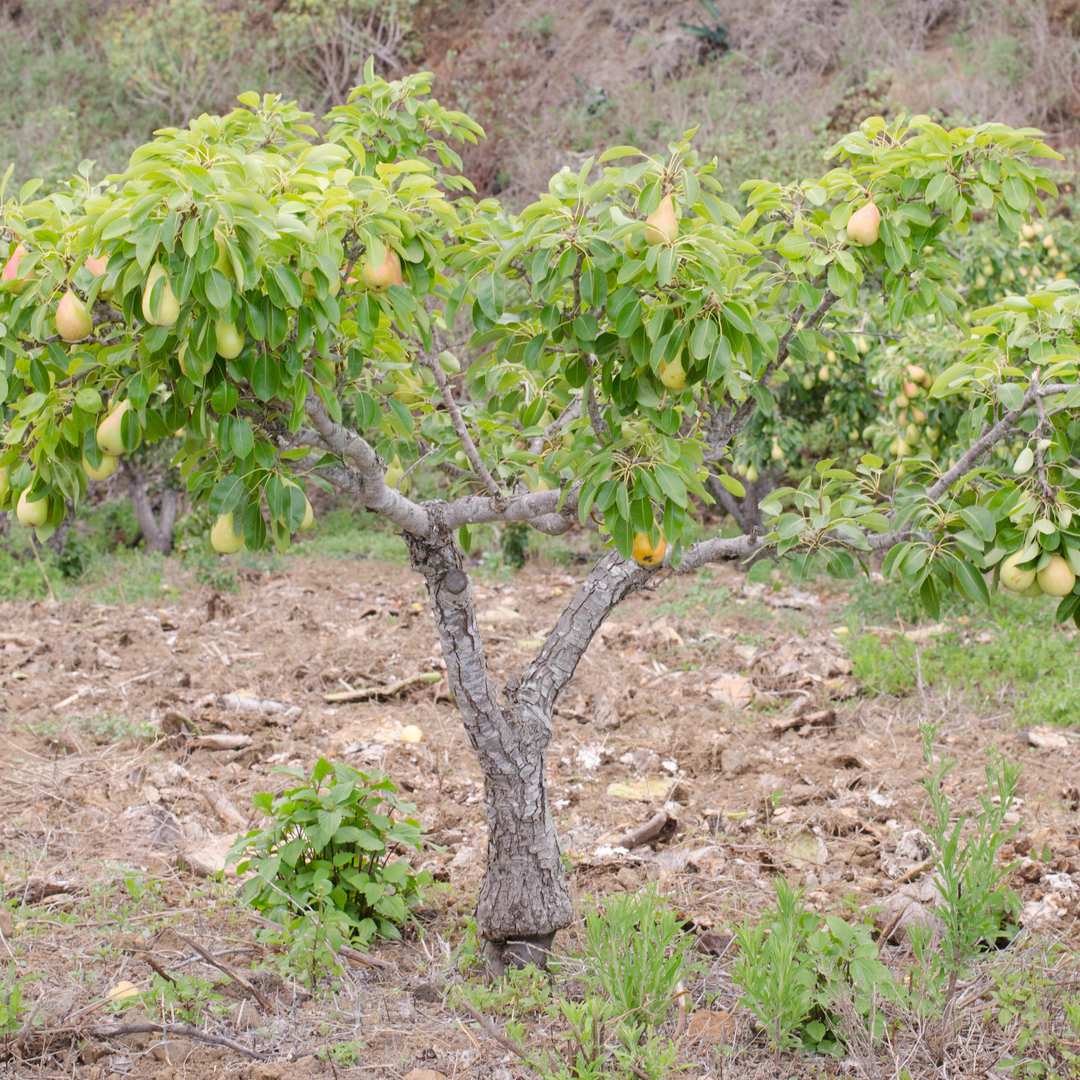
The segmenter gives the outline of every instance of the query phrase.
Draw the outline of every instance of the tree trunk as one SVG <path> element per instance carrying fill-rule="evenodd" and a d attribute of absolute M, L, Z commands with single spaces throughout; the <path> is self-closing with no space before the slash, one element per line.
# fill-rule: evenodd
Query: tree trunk
<path fill-rule="evenodd" d="M 125 458 L 121 464 L 137 519 L 143 534 L 147 550 L 168 555 L 171 551 L 173 532 L 177 509 L 177 492 L 166 485 L 162 492 L 162 502 L 159 517 L 155 515 L 146 491 L 145 481 L 138 467 Z"/>
<path fill-rule="evenodd" d="M 604 618 L 625 596 L 648 581 L 650 572 L 613 554 L 601 559 L 562 616 L 541 653 L 518 678 L 509 678 L 502 703 L 489 674 L 476 623 L 472 586 L 451 536 L 423 540 L 406 533 L 413 568 L 425 577 L 447 667 L 448 680 L 483 775 L 489 829 L 487 863 L 477 906 L 478 933 L 489 945 L 492 969 L 500 974 L 505 964 L 544 963 L 555 933 L 572 922 L 573 911 L 545 786 L 545 755 L 552 738 L 552 712 L 557 696 L 572 676 L 578 662 Z"/>

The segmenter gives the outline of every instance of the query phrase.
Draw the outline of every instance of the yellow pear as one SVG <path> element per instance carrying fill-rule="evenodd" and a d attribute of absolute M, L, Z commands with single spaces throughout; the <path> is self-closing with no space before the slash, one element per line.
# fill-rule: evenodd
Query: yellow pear
<path fill-rule="evenodd" d="M 646 243 L 650 245 L 665 244 L 670 244 L 678 237 L 678 220 L 675 213 L 672 196 L 669 194 L 663 197 L 656 211 L 646 218 L 646 223 L 648 227 L 645 232 Z"/>
<path fill-rule="evenodd" d="M 387 252 L 383 262 L 377 268 L 368 260 L 364 261 L 361 268 L 360 278 L 365 287 L 374 291 L 384 291 L 392 285 L 403 285 L 400 262 L 395 252 L 387 247 Z"/>
<path fill-rule="evenodd" d="M 784 453 L 778 442 L 774 440 L 771 450 L 770 455 L 772 461 L 777 462 L 784 460 Z"/>
<path fill-rule="evenodd" d="M 125 399 L 101 424 L 98 429 L 96 438 L 98 446 L 104 453 L 116 456 L 123 455 L 125 448 L 122 439 L 121 425 L 123 416 L 132 406 L 130 400 Z"/>
<path fill-rule="evenodd" d="M 1057 597 L 1062 597 L 1070 595 L 1077 579 L 1065 559 L 1057 553 L 1051 557 L 1049 564 L 1037 573 L 1036 578 L 1039 586 L 1046 595 Z"/>
<path fill-rule="evenodd" d="M 21 493 L 17 504 L 16 515 L 19 522 L 28 527 L 35 527 L 44 525 L 48 517 L 48 500 L 44 498 L 36 501 L 29 501 L 27 498 L 28 488 Z"/>
<path fill-rule="evenodd" d="M 215 325 L 216 349 L 218 355 L 227 360 L 236 358 L 243 349 L 245 341 L 245 335 L 240 333 L 234 324 L 227 322 L 223 319 L 219 319 Z"/>
<path fill-rule="evenodd" d="M 106 273 L 108 264 L 108 256 L 88 256 L 84 263 L 85 268 L 95 277 L 101 276 Z"/>
<path fill-rule="evenodd" d="M 1020 591 L 1020 595 L 1030 598 L 1036 598 L 1043 595 L 1043 592 L 1036 578 L 1030 586 Z"/>
<path fill-rule="evenodd" d="M 98 481 L 106 480 L 114 474 L 118 468 L 119 458 L 115 454 L 104 453 L 99 467 L 92 466 L 84 454 L 82 458 L 82 466 L 88 477 L 93 480 Z"/>
<path fill-rule="evenodd" d="M 1002 586 L 1011 592 L 1022 593 L 1035 582 L 1036 574 L 1034 570 L 1021 570 L 1016 567 L 1023 550 L 1019 550 L 1005 558 L 999 566 L 999 579 Z"/>
<path fill-rule="evenodd" d="M 686 385 L 685 377 L 686 373 L 682 365 L 681 356 L 668 363 L 661 359 L 658 372 L 660 380 L 665 387 L 674 391 L 684 390 Z"/>
<path fill-rule="evenodd" d="M 640 532 L 636 533 L 634 538 L 632 554 L 635 561 L 644 566 L 654 566 L 662 563 L 666 550 L 666 541 L 661 529 L 658 541 L 654 546 L 648 533 Z"/>
<path fill-rule="evenodd" d="M 108 256 L 88 256 L 84 263 L 85 268 L 95 277 L 101 277 L 106 273 L 108 266 Z M 112 299 L 113 289 L 102 286 L 98 293 L 99 298 L 106 300 Z"/>
<path fill-rule="evenodd" d="M 160 326 L 171 326 L 176 322 L 179 312 L 179 303 L 172 290 L 166 269 L 160 263 L 156 263 L 150 269 L 144 289 L 142 305 L 143 318 L 149 325 Z M 160 279 L 162 283 L 162 290 L 156 308 L 152 308 L 153 290 Z"/>
<path fill-rule="evenodd" d="M 56 329 L 61 338 L 70 342 L 79 341 L 89 336 L 93 328 L 92 318 L 83 301 L 69 288 L 59 302 L 55 317 Z"/>
<path fill-rule="evenodd" d="M 870 246 L 878 240 L 881 215 L 874 203 L 870 201 L 850 216 L 847 226 L 847 236 L 850 241 L 861 246 Z"/>
<path fill-rule="evenodd" d="M 234 516 L 232 512 L 218 517 L 211 531 L 211 543 L 215 550 L 224 554 L 234 554 L 239 551 L 244 544 L 244 539 L 242 527 L 238 535 L 234 529 Z"/>

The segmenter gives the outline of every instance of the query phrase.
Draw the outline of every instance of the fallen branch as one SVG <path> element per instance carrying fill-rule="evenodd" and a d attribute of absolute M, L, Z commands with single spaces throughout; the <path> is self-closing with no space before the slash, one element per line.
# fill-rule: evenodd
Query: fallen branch
<path fill-rule="evenodd" d="M 353 689 L 346 692 L 323 694 L 325 702 L 347 702 L 367 700 L 373 698 L 391 697 L 415 685 L 436 683 L 444 677 L 441 672 L 424 672 L 399 680 L 388 685 Z"/>
<path fill-rule="evenodd" d="M 204 1043 L 226 1047 L 257 1061 L 268 1061 L 271 1055 L 252 1050 L 233 1040 L 184 1025 L 151 1023 L 137 1023 L 106 1029 L 98 1029 L 87 1034 L 92 1037 L 103 1039 L 112 1039 L 134 1034 L 159 1033 L 175 1036 L 180 1036 Z"/>
<path fill-rule="evenodd" d="M 231 803 L 224 796 L 209 785 L 201 786 L 191 782 L 191 787 L 205 800 L 225 824 L 239 829 L 244 827 L 245 820 Z"/>
<path fill-rule="evenodd" d="M 212 750 L 221 750 L 234 751 L 251 746 L 253 741 L 251 736 L 244 734 L 221 733 L 199 736 L 193 740 L 192 745 L 197 748 L 204 748 Z"/>
<path fill-rule="evenodd" d="M 221 699 L 226 708 L 245 713 L 254 713 L 276 715 L 281 715 L 285 720 L 293 719 L 300 716 L 303 710 L 301 706 L 289 706 L 271 699 L 261 700 L 234 694 L 224 694 Z"/>
<path fill-rule="evenodd" d="M 211 951 L 185 935 L 177 933 L 177 936 L 197 952 L 207 963 L 221 971 L 254 996 L 267 1012 L 274 1012 L 274 1007 L 266 996 L 240 973 L 214 955 Z"/>
<path fill-rule="evenodd" d="M 630 850 L 637 846 L 648 842 L 659 836 L 673 819 L 666 810 L 660 810 L 643 824 L 634 829 L 622 834 L 612 837 L 604 842 L 614 846 L 622 847 Z"/>
<path fill-rule="evenodd" d="M 819 711 L 790 716 L 774 720 L 771 724 L 772 731 L 778 735 L 794 728 L 806 726 L 832 726 L 835 722 L 835 711 L 829 708 Z"/>

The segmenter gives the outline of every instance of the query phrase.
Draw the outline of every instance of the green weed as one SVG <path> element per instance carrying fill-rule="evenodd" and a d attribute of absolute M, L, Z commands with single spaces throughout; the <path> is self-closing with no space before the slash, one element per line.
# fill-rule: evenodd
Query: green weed
<path fill-rule="evenodd" d="M 398 798 L 398 788 L 382 774 L 370 775 L 320 758 L 309 779 L 302 770 L 282 767 L 274 769 L 301 782 L 277 797 L 265 792 L 253 796 L 253 805 L 271 821 L 266 828 L 253 830 L 238 839 L 228 855 L 240 874 L 254 870 L 243 891 L 243 901 L 264 912 L 283 928 L 291 949 L 310 952 L 313 978 L 316 956 L 351 939 L 363 943 L 378 935 L 395 938 L 431 880 L 428 872 L 416 872 L 404 858 L 392 857 L 400 849 L 418 851 L 421 836 L 412 805 Z"/>
<path fill-rule="evenodd" d="M 739 1002 L 752 1011 L 766 1034 L 777 1063 L 782 1052 L 800 1049 L 843 1057 L 848 1034 L 836 1003 L 848 1002 L 873 1042 L 879 1042 L 885 1032 L 881 1003 L 900 1000 L 901 992 L 890 972 L 878 957 L 878 949 L 867 926 L 850 924 L 835 915 L 825 916 L 823 928 L 818 914 L 804 905 L 801 891 L 796 891 L 782 876 L 775 877 L 776 907 L 766 911 L 756 926 L 746 922 L 736 930 L 740 950 L 732 973 L 744 993 Z"/>

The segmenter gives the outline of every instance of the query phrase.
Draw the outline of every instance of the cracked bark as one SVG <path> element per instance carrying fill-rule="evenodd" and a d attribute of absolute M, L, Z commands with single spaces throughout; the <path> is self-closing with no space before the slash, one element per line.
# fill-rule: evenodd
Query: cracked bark
<path fill-rule="evenodd" d="M 486 871 L 477 903 L 478 932 L 488 942 L 493 970 L 500 973 L 506 964 L 544 963 L 556 932 L 572 922 L 573 910 L 545 785 L 546 752 L 553 735 L 551 710 L 600 624 L 619 602 L 650 579 L 651 572 L 612 554 L 601 559 L 560 618 L 543 650 L 519 678 L 511 676 L 501 697 L 490 677 L 476 622 L 472 583 L 462 568 L 461 555 L 449 535 L 439 530 L 425 540 L 405 533 L 413 568 L 426 580 L 451 687 L 484 778 L 489 833 Z"/>

